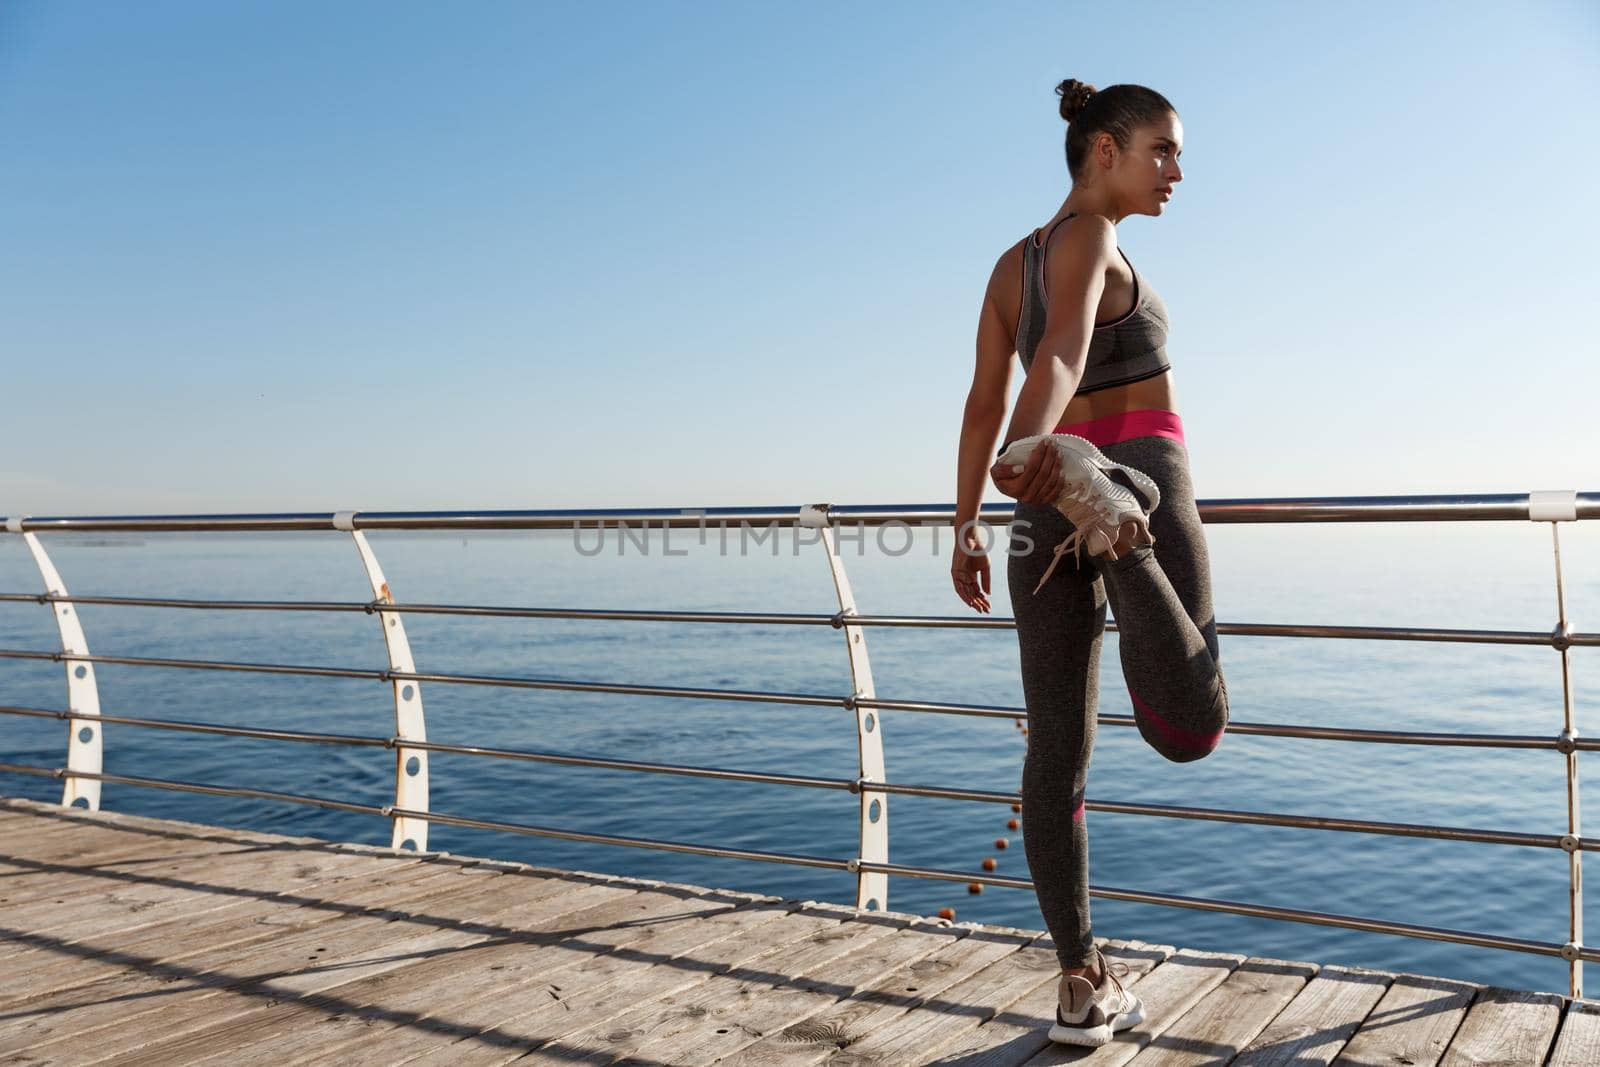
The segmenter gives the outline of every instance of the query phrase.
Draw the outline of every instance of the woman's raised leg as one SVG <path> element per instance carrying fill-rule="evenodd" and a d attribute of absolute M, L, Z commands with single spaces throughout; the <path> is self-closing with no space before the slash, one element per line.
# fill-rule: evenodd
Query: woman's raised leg
<path fill-rule="evenodd" d="M 1143 472 L 1156 482 L 1162 497 L 1149 522 L 1155 544 L 1134 549 L 1115 561 L 1093 556 L 1117 625 L 1120 658 L 1141 736 L 1159 753 L 1175 763 L 1202 759 L 1220 744 L 1229 716 L 1226 682 L 1221 668 L 1211 591 L 1209 556 L 1193 493 L 1185 444 L 1164 436 L 1140 436 L 1099 447 L 1108 458 Z"/>

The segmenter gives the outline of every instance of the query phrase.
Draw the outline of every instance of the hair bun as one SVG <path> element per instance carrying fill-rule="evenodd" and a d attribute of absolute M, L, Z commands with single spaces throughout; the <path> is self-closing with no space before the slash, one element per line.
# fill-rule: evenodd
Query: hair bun
<path fill-rule="evenodd" d="M 1070 124 L 1078 115 L 1097 91 L 1094 86 L 1074 79 L 1066 79 L 1055 88 L 1060 97 L 1060 116 Z"/>

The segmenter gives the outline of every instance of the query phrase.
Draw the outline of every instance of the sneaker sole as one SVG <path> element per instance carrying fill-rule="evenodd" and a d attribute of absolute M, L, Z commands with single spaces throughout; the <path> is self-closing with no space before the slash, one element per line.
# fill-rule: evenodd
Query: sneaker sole
<path fill-rule="evenodd" d="M 1148 515 L 1159 507 L 1160 493 L 1156 483 L 1142 472 L 1111 460 L 1087 439 L 1072 434 L 1052 434 L 1048 439 L 1055 441 L 1063 459 L 1074 456 L 1078 459 L 1083 478 L 1088 478 L 1103 492 L 1110 490 L 1109 496 L 1129 492 L 1124 487 L 1116 485 L 1105 473 L 1104 468 L 1114 468 L 1123 472 L 1153 504 L 1144 509 L 1138 500 L 1133 503 Z"/>
<path fill-rule="evenodd" d="M 1089 1028 L 1064 1026 L 1059 1023 L 1053 1023 L 1048 1033 L 1049 1040 L 1057 1043 L 1096 1047 L 1109 1043 L 1114 1033 L 1131 1028 L 1143 1021 L 1142 1002 L 1137 1000 L 1131 1010 L 1119 1014 L 1107 1024 Z"/>

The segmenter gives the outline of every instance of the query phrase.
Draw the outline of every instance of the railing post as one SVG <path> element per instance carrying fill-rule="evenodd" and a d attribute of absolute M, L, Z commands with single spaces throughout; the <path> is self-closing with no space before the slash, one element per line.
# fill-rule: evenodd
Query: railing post
<path fill-rule="evenodd" d="M 883 783 L 886 779 L 881 720 L 876 709 L 860 707 L 857 700 L 876 697 L 862 626 L 849 624 L 848 618 L 857 614 L 853 593 L 839 553 L 828 511 L 829 503 L 801 507 L 797 526 L 817 528 L 828 559 L 840 610 L 834 622 L 844 633 L 852 680 L 851 709 L 855 718 L 859 760 L 860 802 L 858 860 L 880 864 L 888 862 L 888 830 L 887 793 L 868 789 L 868 783 Z M 887 906 L 887 874 L 854 869 L 857 876 L 857 908 L 883 911 Z"/>
<path fill-rule="evenodd" d="M 1551 530 L 1558 614 L 1557 624 L 1552 634 L 1552 643 L 1560 655 L 1564 717 L 1560 748 L 1565 760 L 1568 831 L 1562 842 L 1568 857 L 1570 926 L 1568 943 L 1563 947 L 1563 955 L 1569 962 L 1569 995 L 1575 999 L 1583 996 L 1583 961 L 1576 954 L 1583 944 L 1582 832 L 1577 749 L 1573 743 L 1577 738 L 1570 658 L 1571 626 L 1565 611 L 1564 588 L 1559 539 L 1559 522 L 1576 520 L 1576 493 L 1572 491 L 1547 491 L 1529 493 L 1529 518 L 1535 521 L 1549 521 Z"/>
<path fill-rule="evenodd" d="M 89 654 L 81 622 L 72 604 L 46 601 L 51 604 L 59 632 L 67 681 L 67 702 L 70 715 L 65 779 L 61 804 L 68 807 L 81 800 L 90 811 L 100 808 L 101 782 L 96 778 L 79 777 L 75 773 L 101 774 L 103 766 L 102 723 L 98 721 L 101 712 L 93 663 L 72 658 Z M 68 596 L 63 581 L 35 533 L 22 531 L 22 518 L 7 519 L 6 530 L 22 535 L 41 573 L 47 595 L 57 597 Z"/>
<path fill-rule="evenodd" d="M 394 678 L 391 682 L 395 709 L 395 807 L 415 811 L 429 811 L 428 751 L 406 747 L 404 741 L 426 741 L 426 728 L 420 682 Z M 360 556 L 376 602 L 374 608 L 381 621 L 391 672 L 415 674 L 415 666 L 400 614 L 382 606 L 395 602 L 380 566 L 363 532 L 354 528 L 354 511 L 345 511 L 334 514 L 333 528 L 350 532 Z M 418 851 L 426 851 L 429 823 L 422 818 L 394 815 L 391 846 L 397 849 L 409 846 Z"/>

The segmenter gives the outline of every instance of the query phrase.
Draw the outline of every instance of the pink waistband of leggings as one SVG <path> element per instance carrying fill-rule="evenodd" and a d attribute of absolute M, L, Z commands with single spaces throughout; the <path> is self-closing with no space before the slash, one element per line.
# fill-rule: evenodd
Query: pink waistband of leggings
<path fill-rule="evenodd" d="M 1052 432 L 1070 434 L 1085 438 L 1097 446 L 1113 444 L 1130 438 L 1142 436 L 1162 436 L 1185 442 L 1180 416 L 1176 412 L 1165 409 L 1141 409 L 1080 422 L 1060 425 Z"/>

